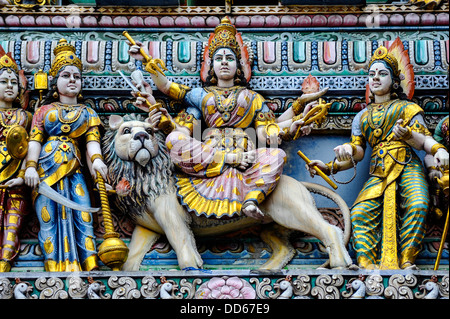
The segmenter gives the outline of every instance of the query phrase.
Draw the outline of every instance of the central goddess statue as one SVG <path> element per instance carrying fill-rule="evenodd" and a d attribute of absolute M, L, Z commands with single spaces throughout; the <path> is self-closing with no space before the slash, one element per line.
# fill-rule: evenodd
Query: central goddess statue
<path fill-rule="evenodd" d="M 159 90 L 173 99 L 184 104 L 185 109 L 178 114 L 173 122 L 173 131 L 167 136 L 166 144 L 170 151 L 171 158 L 180 170 L 176 177 L 178 193 L 183 205 L 199 216 L 222 218 L 244 214 L 259 219 L 265 218 L 258 206 L 276 187 L 282 173 L 286 157 L 285 152 L 277 146 L 284 140 L 310 133 L 311 127 L 303 124 L 301 117 L 317 102 L 307 103 L 316 99 L 325 93 L 326 89 L 315 93 L 305 94 L 277 119 L 261 95 L 248 88 L 248 82 L 251 76 L 249 53 L 240 36 L 228 18 L 224 18 L 211 35 L 204 53 L 201 74 L 204 87 L 192 88 L 170 81 L 162 72 L 156 72 L 152 63 L 146 64 L 146 70 L 150 72 L 152 79 Z M 140 43 L 130 47 L 130 55 L 139 60 L 143 59 Z M 202 141 L 194 137 L 203 123 L 208 127 L 202 133 Z M 138 98 L 137 106 L 144 104 L 142 98 Z M 164 110 L 166 116 L 171 116 Z"/>

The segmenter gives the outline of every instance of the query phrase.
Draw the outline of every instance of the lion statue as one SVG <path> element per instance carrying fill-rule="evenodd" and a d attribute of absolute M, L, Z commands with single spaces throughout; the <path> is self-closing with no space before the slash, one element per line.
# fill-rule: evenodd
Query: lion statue
<path fill-rule="evenodd" d="M 165 235 L 176 254 L 180 269 L 202 268 L 203 262 L 195 244 L 195 236 L 205 236 L 218 235 L 242 229 L 262 222 L 255 219 L 243 216 L 222 220 L 213 218 L 199 217 L 188 212 L 178 201 L 174 175 L 175 168 L 171 161 L 168 150 L 165 145 L 165 136 L 160 132 L 155 130 L 148 119 L 144 120 L 142 115 L 128 114 L 123 117 L 112 114 L 109 119 L 109 127 L 103 139 L 103 151 L 109 171 L 110 184 L 115 186 L 117 192 L 116 203 L 117 207 L 128 215 L 136 225 L 129 246 L 129 256 L 122 269 L 128 271 L 137 271 L 145 255 L 161 235 Z M 260 205 L 260 209 L 271 219 L 270 224 L 261 231 L 261 238 L 272 250 L 271 258 L 260 268 L 264 270 L 277 270 L 283 268 L 294 256 L 296 252 L 287 239 L 292 231 L 300 231 L 313 235 L 323 243 L 329 252 L 329 260 L 326 266 L 333 268 L 345 268 L 351 265 L 352 261 L 345 247 L 350 237 L 350 216 L 348 207 L 340 196 L 323 186 L 310 183 L 303 183 L 282 174 L 279 184 L 269 197 Z M 345 231 L 327 222 L 318 211 L 310 191 L 324 195 L 336 202 L 344 217 Z"/>

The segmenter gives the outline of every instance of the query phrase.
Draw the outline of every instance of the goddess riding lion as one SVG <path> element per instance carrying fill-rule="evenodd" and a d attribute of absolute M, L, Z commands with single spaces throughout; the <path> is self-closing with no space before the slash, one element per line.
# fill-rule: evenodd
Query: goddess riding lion
<path fill-rule="evenodd" d="M 201 268 L 204 262 L 196 249 L 195 236 L 214 236 L 236 231 L 262 222 L 244 215 L 224 220 L 196 216 L 188 212 L 179 202 L 175 183 L 175 169 L 165 145 L 165 135 L 154 128 L 150 120 L 145 120 L 141 115 L 129 114 L 124 116 L 112 115 L 109 120 L 109 127 L 103 139 L 103 152 L 109 171 L 109 178 L 112 185 L 116 185 L 117 194 L 116 203 L 118 208 L 127 214 L 136 224 L 129 246 L 129 256 L 122 269 L 128 271 L 137 271 L 145 255 L 160 236 L 164 234 L 176 253 L 180 269 Z M 294 231 L 302 231 L 318 238 L 325 246 L 329 254 L 329 268 L 345 268 L 351 265 L 352 261 L 345 247 L 350 237 L 350 216 L 348 207 L 341 197 L 326 187 L 316 184 L 300 182 L 283 174 L 277 187 L 259 207 L 270 220 L 268 227 L 263 227 L 261 238 L 272 250 L 272 254 L 268 261 L 259 268 L 266 270 L 277 270 L 283 268 L 297 253 L 287 238 Z M 327 222 L 319 212 L 310 191 L 330 198 L 338 205 L 344 217 L 345 231 Z"/>

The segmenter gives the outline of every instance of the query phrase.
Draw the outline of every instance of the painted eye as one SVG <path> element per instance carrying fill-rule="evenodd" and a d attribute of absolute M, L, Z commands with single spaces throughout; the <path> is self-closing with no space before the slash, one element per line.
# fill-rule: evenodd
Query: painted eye
<path fill-rule="evenodd" d="M 154 133 L 153 129 L 151 128 L 147 128 L 146 131 L 148 134 L 153 135 Z"/>
<path fill-rule="evenodd" d="M 131 129 L 127 127 L 125 127 L 122 132 L 124 134 L 130 134 L 131 133 Z"/>

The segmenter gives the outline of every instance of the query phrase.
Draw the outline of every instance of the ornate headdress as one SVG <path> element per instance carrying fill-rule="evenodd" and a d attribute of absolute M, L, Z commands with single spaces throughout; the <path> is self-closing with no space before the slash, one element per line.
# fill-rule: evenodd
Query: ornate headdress
<path fill-rule="evenodd" d="M 398 63 L 395 57 L 390 53 L 389 52 L 387 48 L 383 46 L 379 46 L 375 51 L 369 63 L 369 68 L 374 63 L 381 60 L 385 62 L 390 66 L 393 71 L 395 76 L 398 77 L 400 73 L 398 66 Z"/>
<path fill-rule="evenodd" d="M 220 48 L 229 48 L 234 52 L 241 65 L 246 80 L 249 81 L 251 77 L 251 58 L 247 47 L 243 42 L 241 35 L 237 31 L 234 25 L 232 25 L 228 17 L 224 17 L 215 29 L 214 33 L 211 33 L 208 42 L 208 44 L 205 48 L 203 56 L 202 68 L 200 73 L 202 81 L 206 81 L 206 78 L 210 69 L 211 60 L 215 52 Z"/>
<path fill-rule="evenodd" d="M 222 48 L 228 48 L 232 50 L 236 55 L 239 59 L 241 54 L 239 45 L 236 38 L 236 28 L 231 23 L 229 19 L 226 17 L 222 19 L 220 24 L 215 28 L 214 34 L 210 37 L 209 46 L 209 57 L 212 58 L 217 49 Z"/>
<path fill-rule="evenodd" d="M 54 53 L 55 57 L 50 70 L 49 71 L 49 75 L 55 77 L 61 68 L 68 65 L 72 65 L 78 67 L 78 69 L 82 70 L 82 63 L 80 59 L 76 56 L 75 51 L 75 47 L 64 39 L 61 39 L 56 47 L 55 46 Z"/>
<path fill-rule="evenodd" d="M 4 69 L 5 68 L 14 70 L 17 74 L 19 71 L 19 69 L 16 62 L 15 61 L 12 57 L 12 56 L 10 52 L 6 53 L 3 48 L 4 47 L 0 46 L 0 69 Z"/>
<path fill-rule="evenodd" d="M 10 52 L 6 53 L 0 44 L 0 70 L 5 69 L 10 69 L 14 71 L 17 75 L 20 83 L 19 92 L 19 100 L 21 107 L 25 109 L 28 105 L 29 97 L 29 92 L 25 89 L 27 89 L 27 80 L 24 74 L 24 70 L 20 70 L 16 62 L 12 57 L 12 55 Z"/>
<path fill-rule="evenodd" d="M 400 79 L 400 85 L 402 88 L 408 99 L 413 98 L 415 86 L 414 77 L 414 70 L 409 57 L 408 50 L 405 50 L 402 41 L 397 37 L 389 47 L 380 46 L 380 47 L 376 49 L 369 63 L 369 67 L 377 61 L 385 61 L 391 68 L 393 70 L 394 76 Z M 367 84 L 366 93 L 366 102 L 369 103 L 370 90 Z"/>

